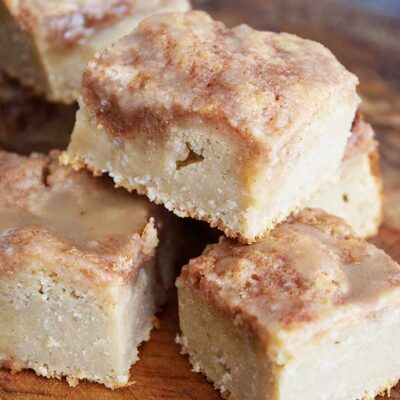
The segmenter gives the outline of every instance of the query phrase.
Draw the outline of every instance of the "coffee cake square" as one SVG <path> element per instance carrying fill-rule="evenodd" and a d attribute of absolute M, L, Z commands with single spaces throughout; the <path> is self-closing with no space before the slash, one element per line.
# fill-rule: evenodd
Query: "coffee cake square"
<path fill-rule="evenodd" d="M 225 237 L 217 244 L 208 246 L 201 257 L 192 260 L 183 270 L 177 281 L 180 323 L 182 334 L 179 340 L 184 353 L 188 354 L 194 371 L 203 373 L 226 398 L 232 400 L 344 400 L 371 399 L 395 385 L 400 377 L 400 343 L 397 336 L 400 326 L 400 266 L 381 250 L 355 235 L 351 228 L 341 219 L 316 209 L 305 209 L 300 214 L 277 226 L 266 238 L 251 245 L 244 245 Z"/>
<path fill-rule="evenodd" d="M 152 204 L 144 197 L 113 188 L 112 180 L 92 177 L 87 171 L 76 172 L 58 164 L 58 153 L 25 157 L 0 151 L 0 366 L 17 371 L 28 368 L 45 377 L 65 377 L 72 386 L 82 379 L 101 383 L 113 389 L 128 384 L 130 366 L 138 360 L 138 345 L 149 338 L 155 312 L 166 297 L 166 289 L 172 285 L 175 276 L 174 225 L 176 217 L 159 207 Z"/>
<path fill-rule="evenodd" d="M 163 204 L 180 216 L 201 219 L 222 230 L 228 235 L 246 242 L 252 242 L 296 210 L 339 168 L 359 99 L 355 91 L 357 79 L 338 62 L 329 50 L 317 43 L 284 33 L 261 32 L 244 25 L 229 29 L 202 12 L 195 11 L 186 13 L 168 13 L 151 17 L 142 22 L 133 33 L 124 37 L 89 64 L 83 79 L 83 95 L 70 145 L 63 161 L 79 168 L 84 165 L 95 172 L 108 172 L 119 186 L 145 194 L 153 201 Z"/>

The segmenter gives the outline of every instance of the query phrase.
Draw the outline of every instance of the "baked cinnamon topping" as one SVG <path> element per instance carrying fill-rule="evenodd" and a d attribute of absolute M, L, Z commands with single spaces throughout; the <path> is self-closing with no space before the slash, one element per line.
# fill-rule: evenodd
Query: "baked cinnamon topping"
<path fill-rule="evenodd" d="M 35 32 L 39 32 L 43 38 L 58 48 L 72 46 L 80 42 L 93 35 L 96 30 L 100 29 L 133 12 L 134 9 L 140 8 L 143 1 L 127 0 L 108 0 L 107 2 L 94 0 L 74 0 L 66 2 L 51 2 L 44 0 L 34 0 L 32 1 L 17 1 L 13 6 L 14 13 L 25 27 L 27 29 Z"/>
<path fill-rule="evenodd" d="M 334 314 L 347 309 L 361 309 L 364 304 L 369 306 L 380 299 L 383 293 L 389 292 L 400 285 L 400 266 L 381 250 L 354 235 L 352 229 L 341 219 L 315 209 L 307 209 L 279 225 L 265 239 L 251 245 L 243 245 L 224 237 L 218 244 L 209 246 L 200 257 L 191 261 L 183 270 L 177 286 L 193 287 L 236 319 L 245 321 L 259 331 L 270 332 L 283 327 L 294 327 L 303 323 L 317 322 Z"/>
<path fill-rule="evenodd" d="M 81 272 L 100 279 L 109 279 L 114 274 L 131 279 L 137 272 L 137 268 L 154 255 L 158 241 L 154 218 L 158 219 L 157 207 L 152 205 L 143 197 L 131 194 L 121 189 L 114 189 L 112 182 L 105 178 L 94 178 L 86 171 L 76 172 L 69 168 L 60 166 L 57 160 L 59 153 L 54 151 L 49 157 L 42 155 L 34 155 L 28 158 L 0 151 L 0 167 L 3 172 L 0 178 L 0 263 L 0 273 L 10 273 L 16 266 L 24 264 L 18 262 L 19 257 L 38 256 L 42 253 L 49 257 L 53 254 L 59 260 L 49 264 L 51 268 L 59 268 L 59 264 L 69 262 Z"/>
<path fill-rule="evenodd" d="M 196 115 L 203 120 L 227 125 L 234 134 L 247 140 L 250 147 L 252 142 L 263 143 L 267 137 L 273 137 L 277 140 L 288 140 L 311 118 L 317 104 L 328 99 L 334 92 L 341 91 L 344 97 L 355 96 L 354 88 L 358 80 L 343 67 L 327 49 L 320 44 L 285 33 L 259 32 L 245 25 L 229 29 L 220 22 L 213 21 L 207 14 L 197 11 L 185 13 L 171 13 L 152 17 L 142 22 L 136 31 L 124 38 L 88 65 L 83 80 L 84 95 L 86 106 L 115 135 L 133 135 L 137 132 L 145 132 L 151 135 L 161 135 L 170 122 Z"/>

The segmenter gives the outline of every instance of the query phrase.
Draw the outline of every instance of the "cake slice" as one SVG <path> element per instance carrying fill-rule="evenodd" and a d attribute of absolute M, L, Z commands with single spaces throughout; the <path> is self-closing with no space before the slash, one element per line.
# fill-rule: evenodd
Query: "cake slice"
<path fill-rule="evenodd" d="M 342 66 L 329 51 L 320 44 L 288 34 L 257 31 L 243 25 L 229 29 L 202 12 L 195 11 L 186 13 L 169 13 L 148 18 L 131 34 L 123 38 L 88 65 L 83 77 L 83 95 L 70 145 L 64 160 L 78 168 L 83 165 L 96 172 L 108 172 L 119 186 L 145 194 L 153 201 L 163 204 L 178 215 L 204 220 L 233 237 L 237 237 L 246 242 L 252 242 L 300 207 L 309 196 L 339 168 L 359 99 L 355 90 L 357 79 Z"/>
<path fill-rule="evenodd" d="M 378 146 L 374 138 L 374 133 L 371 126 L 364 121 L 362 114 L 358 112 L 353 122 L 352 133 L 347 145 L 345 155 L 339 168 L 335 175 L 316 192 L 307 203 L 308 207 L 321 208 L 327 212 L 338 216 L 346 220 L 360 237 L 371 237 L 377 233 L 382 219 L 382 182 L 380 172 Z"/>
<path fill-rule="evenodd" d="M 37 96 L 30 90 L 21 86 L 17 81 L 8 77 L 4 72 L 0 71 L 0 148 L 25 154 L 29 154 L 34 151 L 37 152 L 47 152 L 53 149 L 65 149 L 69 141 L 75 121 L 75 116 L 77 109 L 77 105 L 52 104 Z"/>
<path fill-rule="evenodd" d="M 154 13 L 168 11 L 187 11 L 190 7 L 189 0 L 67 0 L 59 1 L 37 0 L 0 0 L 0 67 L 25 84 L 33 87 L 38 94 L 43 94 L 50 100 L 58 102 L 69 103 L 75 102 L 80 93 L 81 75 L 88 61 L 99 51 L 107 47 L 116 40 L 132 30 L 140 20 Z"/>
<path fill-rule="evenodd" d="M 400 325 L 400 266 L 381 250 L 354 235 L 350 227 L 341 219 L 316 209 L 305 209 L 301 213 L 276 227 L 265 239 L 251 245 L 243 245 L 225 237 L 217 244 L 209 246 L 200 257 L 192 260 L 183 270 L 177 281 L 182 350 L 188 354 L 194 371 L 203 373 L 226 398 L 232 400 L 351 400 L 370 399 L 395 385 L 400 377 L 400 343 L 398 336 Z"/>
<path fill-rule="evenodd" d="M 57 153 L 24 157 L 0 151 L 0 366 L 17 371 L 28 368 L 45 377 L 65 377 L 72 386 L 82 379 L 101 383 L 113 389 L 128 384 L 130 366 L 138 359 L 138 345 L 148 339 L 153 325 L 153 317 L 159 305 L 165 300 L 166 290 L 174 281 L 174 217 L 143 197 L 113 188 L 112 180 L 93 177 L 84 171 L 78 173 L 58 164 Z"/>

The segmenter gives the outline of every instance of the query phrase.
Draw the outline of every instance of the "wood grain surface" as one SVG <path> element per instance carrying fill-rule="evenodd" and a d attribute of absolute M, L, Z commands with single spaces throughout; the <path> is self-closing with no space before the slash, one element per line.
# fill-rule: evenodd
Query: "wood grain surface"
<path fill-rule="evenodd" d="M 194 7 L 209 11 L 215 18 L 220 19 L 230 25 L 235 25 L 243 22 L 260 29 L 291 32 L 320 41 L 330 48 L 345 65 L 360 77 L 359 92 L 363 99 L 362 109 L 376 130 L 381 146 L 381 165 L 384 176 L 385 210 L 385 221 L 378 236 L 371 240 L 400 262 L 400 22 L 381 16 L 371 14 L 366 11 L 335 0 L 318 1 L 310 0 L 194 0 Z M 75 388 L 70 388 L 65 381 L 49 380 L 37 377 L 29 371 L 13 375 L 8 371 L 0 370 L 0 400 L 76 400 L 80 399 L 91 400 L 158 400 L 163 399 L 178 400 L 218 400 L 219 396 L 202 376 L 192 373 L 186 357 L 179 354 L 179 348 L 174 341 L 178 328 L 176 296 L 172 291 L 167 307 L 159 316 L 160 328 L 152 333 L 151 340 L 141 347 L 141 360 L 131 369 L 131 386 L 111 392 L 99 385 L 83 382 Z M 390 399 L 400 399 L 400 385 L 390 393 Z"/>

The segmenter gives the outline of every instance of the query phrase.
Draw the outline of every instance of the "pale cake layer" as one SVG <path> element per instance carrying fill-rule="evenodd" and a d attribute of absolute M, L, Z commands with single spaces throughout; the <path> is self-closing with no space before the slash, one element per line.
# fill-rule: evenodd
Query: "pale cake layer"
<path fill-rule="evenodd" d="M 243 25 L 230 29 L 201 12 L 169 13 L 151 17 L 143 21 L 133 33 L 124 37 L 89 64 L 83 77 L 83 95 L 70 145 L 63 161 L 78 167 L 85 165 L 94 172 L 108 172 L 119 186 L 145 194 L 153 201 L 163 204 L 178 215 L 207 221 L 227 234 L 247 242 L 253 241 L 304 204 L 313 192 L 337 170 L 344 153 L 353 117 L 359 100 L 355 90 L 357 79 L 343 67 L 327 49 L 320 44 L 291 35 L 257 31 Z"/>
<path fill-rule="evenodd" d="M 49 377 L 65 376 L 72 385 L 85 378 L 112 387 L 124 386 L 128 382 L 130 365 L 137 360 L 137 346 L 149 337 L 153 317 L 158 307 L 165 299 L 166 289 L 173 281 L 175 263 L 174 240 L 177 225 L 172 216 L 143 197 L 114 188 L 111 179 L 93 177 L 86 171 L 76 172 L 59 164 L 57 151 L 48 156 L 36 155 L 25 157 L 4 152 L 0 152 L 0 302 L 0 365 L 15 370 L 31 367 L 37 374 Z"/>
<path fill-rule="evenodd" d="M 345 154 L 338 172 L 315 193 L 307 202 L 307 207 L 321 208 L 327 212 L 338 216 L 346 220 L 360 237 L 371 237 L 377 233 L 382 219 L 382 183 L 379 165 L 378 143 L 374 140 L 374 133 L 371 126 L 364 121 L 359 112 L 353 122 L 352 133 L 347 145 Z"/>
<path fill-rule="evenodd" d="M 0 338 L 0 366 L 17 371 L 24 369 L 31 369 L 41 376 L 49 378 L 58 378 L 65 377 L 70 385 L 74 386 L 84 379 L 103 384 L 110 388 L 116 388 L 128 384 L 130 366 L 138 360 L 138 346 L 142 342 L 149 339 L 157 306 L 159 288 L 154 277 L 155 271 L 154 264 L 142 265 L 136 277 L 128 283 L 115 278 L 97 287 L 87 279 L 85 284 L 72 281 L 62 270 L 66 268 L 63 261 L 58 264 L 59 269 L 52 272 L 46 267 L 46 263 L 53 261 L 32 256 L 19 265 L 19 270 L 11 275 L 3 275 L 0 280 L 0 310 L 2 317 L 0 324 L 2 334 Z M 32 264 L 38 267 L 32 269 Z"/>
<path fill-rule="evenodd" d="M 187 11 L 190 6 L 188 0 L 76 0 L 58 1 L 34 0 L 30 1 L 18 0 L 1 0 L 0 5 L 0 67 L 17 78 L 26 85 L 32 86 L 37 92 L 46 96 L 49 100 L 66 103 L 72 103 L 79 97 L 81 76 L 88 61 L 99 51 L 105 48 L 124 35 L 128 33 L 144 18 L 155 13 L 169 11 Z"/>
<path fill-rule="evenodd" d="M 251 245 L 243 245 L 223 237 L 218 244 L 209 246 L 200 257 L 191 261 L 183 270 L 177 281 L 183 351 L 188 353 L 195 370 L 203 372 L 226 397 L 232 400 L 292 400 L 300 398 L 342 400 L 370 399 L 394 385 L 400 377 L 400 347 L 395 333 L 400 327 L 400 266 L 382 251 L 356 236 L 348 225 L 339 218 L 315 209 L 308 209 L 276 227 L 265 239 Z"/>
<path fill-rule="evenodd" d="M 331 180 L 323 185 L 310 199 L 307 203 L 308 207 L 320 208 L 328 212 L 345 219 L 360 237 L 372 237 L 377 233 L 382 220 L 382 184 L 380 174 L 376 172 L 376 167 L 378 163 L 378 152 L 361 155 L 349 160 L 344 161 L 337 174 Z"/>
<path fill-rule="evenodd" d="M 66 148 L 70 138 L 74 124 L 77 105 L 68 105 L 50 104 L 41 98 L 34 95 L 32 91 L 23 87 L 16 81 L 6 76 L 7 75 L 0 70 L 0 142 L 1 148 L 11 151 L 15 151 L 19 153 L 28 154 L 34 151 L 47 152 L 53 149 L 58 149 L 62 150 Z"/>

